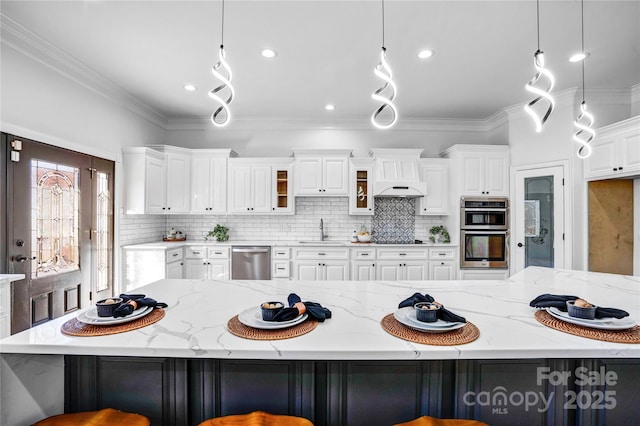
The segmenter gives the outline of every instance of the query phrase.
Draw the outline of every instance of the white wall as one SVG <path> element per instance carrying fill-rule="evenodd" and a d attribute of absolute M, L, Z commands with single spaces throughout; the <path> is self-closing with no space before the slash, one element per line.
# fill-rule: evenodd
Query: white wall
<path fill-rule="evenodd" d="M 382 131 L 373 129 L 368 118 L 361 121 L 343 121 L 321 126 L 313 123 L 280 121 L 276 122 L 250 121 L 237 120 L 224 129 L 214 128 L 209 122 L 183 123 L 170 123 L 167 133 L 167 144 L 191 148 L 232 148 L 242 157 L 265 157 L 290 156 L 292 148 L 345 148 L 353 150 L 353 155 L 359 157 L 367 156 L 370 148 L 416 148 L 423 149 L 422 157 L 430 157 L 437 158 L 442 151 L 454 144 L 489 144 L 496 143 L 488 140 L 487 125 L 484 121 L 465 122 L 449 120 L 424 121 L 419 123 L 402 121 L 393 129 Z M 507 140 L 502 140 L 498 143 L 506 144 Z"/>

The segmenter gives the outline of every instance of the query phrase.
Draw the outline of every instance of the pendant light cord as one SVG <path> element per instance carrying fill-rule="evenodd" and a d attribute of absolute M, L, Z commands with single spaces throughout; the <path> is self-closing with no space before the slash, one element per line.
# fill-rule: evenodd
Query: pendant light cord
<path fill-rule="evenodd" d="M 225 4 L 224 0 L 222 0 L 222 4 L 221 23 L 221 46 L 219 47 L 223 48 L 224 44 L 224 10 Z"/>
<path fill-rule="evenodd" d="M 581 62 L 582 72 L 582 102 L 585 103 L 585 70 L 584 63 L 586 60 L 586 56 L 584 46 L 584 0 L 582 0 L 581 3 L 581 42 L 582 46 L 581 47 L 582 51 L 581 52 L 584 57 Z"/>
<path fill-rule="evenodd" d="M 382 17 L 382 48 L 385 49 L 385 17 L 384 0 L 381 1 Z"/>
<path fill-rule="evenodd" d="M 537 0 L 537 45 L 538 47 L 537 49 L 539 52 L 540 48 L 540 29 L 539 10 L 539 0 Z"/>

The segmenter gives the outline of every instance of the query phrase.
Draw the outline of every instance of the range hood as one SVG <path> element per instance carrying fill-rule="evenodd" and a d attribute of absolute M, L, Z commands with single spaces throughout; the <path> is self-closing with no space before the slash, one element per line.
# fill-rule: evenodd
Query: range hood
<path fill-rule="evenodd" d="M 426 196 L 427 190 L 427 183 L 420 180 L 419 159 L 423 150 L 419 149 L 372 149 L 369 154 L 374 160 L 373 197 L 393 197 L 414 198 Z"/>

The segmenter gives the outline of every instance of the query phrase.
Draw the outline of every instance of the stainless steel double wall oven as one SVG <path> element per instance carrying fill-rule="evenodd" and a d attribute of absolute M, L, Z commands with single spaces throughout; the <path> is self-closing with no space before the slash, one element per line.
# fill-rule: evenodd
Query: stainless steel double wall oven
<path fill-rule="evenodd" d="M 508 198 L 498 197 L 462 197 L 460 202 L 461 254 L 461 268 L 489 268 L 508 269 L 509 223 L 509 203 Z"/>

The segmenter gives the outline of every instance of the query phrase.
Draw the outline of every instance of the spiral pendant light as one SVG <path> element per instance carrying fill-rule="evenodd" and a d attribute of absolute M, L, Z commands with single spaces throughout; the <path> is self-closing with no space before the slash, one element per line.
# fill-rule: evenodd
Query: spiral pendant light
<path fill-rule="evenodd" d="M 371 95 L 374 100 L 382 103 L 373 113 L 371 117 L 371 121 L 374 126 L 381 129 L 387 129 L 393 126 L 397 121 L 398 115 L 397 110 L 393 102 L 396 96 L 397 88 L 392 76 L 392 72 L 386 60 L 386 52 L 384 36 L 384 0 L 382 0 L 382 45 L 379 62 L 374 69 L 374 74 L 383 81 L 383 85 L 375 91 Z M 386 120 L 380 116 L 384 113 L 391 116 Z"/>
<path fill-rule="evenodd" d="M 551 72 L 545 68 L 544 54 L 540 49 L 540 35 L 539 12 L 539 0 L 537 0 L 537 28 L 538 48 L 534 55 L 534 66 L 537 72 L 525 87 L 527 91 L 537 96 L 524 107 L 525 111 L 533 118 L 536 128 L 536 132 L 541 132 L 543 126 L 553 111 L 556 102 L 550 94 L 555 84 L 555 80 Z M 540 102 L 544 102 L 541 105 L 547 104 L 547 108 L 542 117 L 532 108 Z M 538 82 L 544 83 L 546 79 L 546 87 L 539 87 Z"/>
<path fill-rule="evenodd" d="M 584 64 L 586 57 L 581 60 L 582 78 L 582 101 L 579 114 L 574 122 L 574 127 L 577 129 L 572 138 L 581 146 L 578 149 L 577 154 L 579 158 L 584 159 L 590 156 L 592 152 L 592 149 L 590 143 L 595 137 L 595 132 L 592 128 L 594 121 L 594 116 L 587 111 L 587 105 L 585 99 L 585 83 Z M 581 0 L 581 23 L 582 53 L 585 54 L 584 45 L 584 0 Z"/>
<path fill-rule="evenodd" d="M 235 96 L 235 92 L 231 83 L 232 77 L 232 71 L 225 59 L 224 42 L 224 0 L 222 0 L 222 14 L 221 37 L 221 43 L 218 56 L 218 62 L 212 68 L 212 74 L 222 83 L 207 93 L 210 97 L 220 104 L 214 111 L 211 116 L 211 121 L 215 126 L 220 127 L 226 126 L 230 122 L 231 116 L 231 112 L 229 106 Z"/>

